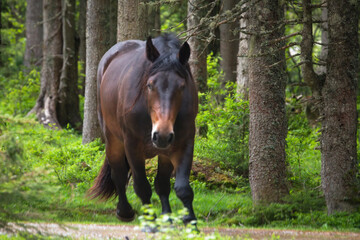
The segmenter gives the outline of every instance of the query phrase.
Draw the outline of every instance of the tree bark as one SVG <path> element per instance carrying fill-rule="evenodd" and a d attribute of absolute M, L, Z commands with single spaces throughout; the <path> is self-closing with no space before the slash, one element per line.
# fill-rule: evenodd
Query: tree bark
<path fill-rule="evenodd" d="M 44 23 L 43 36 L 44 47 L 43 48 L 43 56 L 41 76 L 41 86 L 40 93 L 35 106 L 31 112 L 36 112 L 38 120 L 46 126 L 61 128 L 58 121 L 56 107 L 58 99 L 58 95 L 59 83 L 62 65 L 62 32 L 61 9 L 61 0 L 43 0 L 43 19 Z"/>
<path fill-rule="evenodd" d="M 160 4 L 155 2 L 157 1 L 156 0 L 152 0 L 150 5 L 148 7 L 148 24 L 149 36 L 156 37 L 160 35 L 161 33 L 160 11 Z"/>
<path fill-rule="evenodd" d="M 118 13 L 117 38 L 118 42 L 133 39 L 145 40 L 148 36 L 147 13 L 147 7 L 146 0 L 118 0 Z"/>
<path fill-rule="evenodd" d="M 195 32 L 201 20 L 205 15 L 205 11 L 201 6 L 202 0 L 188 0 L 188 12 L 187 27 L 190 31 L 188 32 L 189 38 L 188 42 L 190 46 L 191 50 L 191 54 L 189 59 L 189 63 L 192 75 L 197 85 L 198 91 L 201 93 L 206 93 L 208 88 L 207 87 L 207 54 L 206 43 L 202 38 L 201 40 L 200 32 Z M 207 126 L 199 126 L 198 131 L 199 135 L 206 136 L 207 132 Z M 200 105 L 204 103 L 205 99 L 200 97 L 199 101 Z M 192 31 L 191 29 L 196 29 Z"/>
<path fill-rule="evenodd" d="M 240 31 L 239 36 L 239 43 L 237 59 L 237 79 L 236 77 L 237 85 L 237 92 L 241 97 L 242 99 L 247 100 L 248 100 L 249 77 L 248 68 L 248 43 L 249 39 L 248 35 Z M 248 16 L 246 12 L 241 16 L 240 22 L 239 20 L 240 29 L 246 29 L 248 20 Z"/>
<path fill-rule="evenodd" d="M 118 10 L 118 0 L 109 0 L 109 9 L 108 7 L 109 13 L 109 24 L 108 28 L 109 36 L 108 49 L 117 43 L 117 26 L 118 16 L 117 18 Z"/>
<path fill-rule="evenodd" d="M 239 45 L 239 33 L 235 32 L 238 28 L 239 22 L 234 20 L 227 23 L 219 25 L 220 33 L 220 54 L 222 59 L 220 63 L 222 69 L 224 73 L 223 88 L 227 82 L 236 82 L 237 58 L 238 51 Z M 236 6 L 238 0 L 222 0 L 222 8 L 221 10 L 222 14 L 225 14 Z"/>
<path fill-rule="evenodd" d="M 206 44 L 201 38 L 199 32 L 191 31 L 188 33 L 190 37 L 188 41 L 191 48 L 191 53 L 189 61 L 190 66 L 193 77 L 197 84 L 199 92 L 204 93 L 207 91 L 207 55 Z M 199 25 L 202 17 L 204 17 L 205 13 L 203 9 L 201 9 L 201 5 L 202 1 L 200 0 L 188 0 L 188 11 L 187 28 L 192 29 Z"/>
<path fill-rule="evenodd" d="M 325 63 L 327 62 L 328 50 L 329 39 L 328 38 L 328 11 L 327 7 L 322 7 L 321 10 L 321 22 L 322 20 L 321 29 L 321 45 L 322 43 L 319 59 L 320 64 L 316 70 L 316 73 L 320 75 L 325 74 L 326 74 L 326 67 Z M 326 6 L 326 0 L 323 0 L 322 3 L 323 4 Z"/>
<path fill-rule="evenodd" d="M 301 66 L 304 82 L 310 87 L 314 98 L 317 100 L 321 100 L 321 91 L 323 84 L 323 76 L 316 74 L 313 67 L 313 61 L 312 56 L 313 50 L 312 50 L 314 42 L 312 32 L 312 13 L 311 0 L 303 0 L 302 4 L 303 6 L 303 25 L 301 47 L 301 60 L 303 64 Z"/>
<path fill-rule="evenodd" d="M 24 64 L 29 70 L 32 65 L 41 66 L 42 53 L 43 47 L 43 31 L 42 18 L 43 20 L 42 11 L 42 4 L 43 4 L 42 0 L 27 0 L 26 17 L 26 45 L 24 59 Z"/>
<path fill-rule="evenodd" d="M 108 40 L 106 29 L 104 26 L 106 26 L 108 19 L 107 0 L 87 0 L 87 12 L 86 43 L 86 79 L 85 96 L 84 111 L 83 134 L 83 144 L 89 143 L 97 138 L 101 138 L 101 133 L 97 115 L 97 70 L 98 64 L 101 58 L 108 48 L 107 38 Z"/>
<path fill-rule="evenodd" d="M 342 1 L 328 1 L 328 15 L 329 45 L 327 67 L 327 76 L 322 90 L 323 102 L 322 139 L 321 143 L 322 159 L 322 185 L 329 215 L 339 211 L 354 211 L 359 204 L 359 186 L 356 180 L 356 176 L 358 172 L 356 141 L 357 129 L 357 112 L 356 108 L 358 61 L 359 48 L 358 39 L 358 23 L 359 15 L 358 8 L 359 6 L 357 1 Z"/>
<path fill-rule="evenodd" d="M 63 45 L 63 64 L 61 73 L 59 89 L 58 88 L 59 97 L 58 106 L 57 104 L 58 119 L 61 126 L 65 126 L 68 124 L 75 129 L 81 130 L 81 122 L 82 122 L 79 109 L 78 82 L 77 52 L 76 47 L 76 43 L 75 16 L 76 12 L 75 8 L 76 2 L 75 0 L 62 0 L 62 23 Z"/>
<path fill-rule="evenodd" d="M 303 10 L 303 25 L 301 47 L 301 70 L 303 77 L 304 82 L 311 88 L 312 96 L 307 103 L 306 110 L 306 114 L 311 125 L 315 125 L 317 121 L 318 116 L 320 116 L 320 110 L 323 108 L 322 103 L 321 89 L 322 89 L 325 76 L 325 71 L 318 71 L 319 74 L 316 73 L 313 66 L 314 65 L 312 57 L 313 53 L 313 46 L 314 42 L 313 35 L 313 30 L 312 11 L 311 0 L 303 0 L 302 4 Z"/>
<path fill-rule="evenodd" d="M 250 36 L 249 53 L 250 56 L 248 64 L 249 72 L 249 104 L 250 108 L 249 147 L 250 154 L 249 167 L 249 177 L 253 200 L 254 204 L 264 203 L 279 202 L 288 192 L 286 181 L 285 150 L 285 140 L 287 133 L 287 125 L 285 111 L 285 90 L 286 84 L 284 62 L 284 50 L 279 49 L 284 46 L 284 42 L 279 40 L 283 35 L 284 28 L 279 26 L 283 18 L 283 7 L 279 1 L 273 0 L 255 1 L 250 2 L 251 5 L 249 15 L 249 31 L 254 34 Z"/>
<path fill-rule="evenodd" d="M 80 72 L 79 80 L 81 83 L 82 88 L 80 90 L 80 94 L 84 96 L 85 92 L 85 82 L 86 62 L 86 16 L 87 0 L 80 0 L 78 12 L 79 12 L 78 28 L 79 44 L 79 57 L 80 65 L 82 66 Z"/>

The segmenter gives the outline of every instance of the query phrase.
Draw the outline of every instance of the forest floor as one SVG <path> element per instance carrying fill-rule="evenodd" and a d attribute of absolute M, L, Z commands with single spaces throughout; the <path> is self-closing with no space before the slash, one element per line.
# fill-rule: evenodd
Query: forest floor
<path fill-rule="evenodd" d="M 10 233 L 8 232 L 26 231 L 33 234 L 40 234 L 46 236 L 58 236 L 67 237 L 73 239 L 126 239 L 130 240 L 135 239 L 157 239 L 157 233 L 143 233 L 137 226 L 125 225 L 84 224 L 75 224 L 71 223 L 67 224 L 47 223 L 23 223 L 21 224 L 8 224 L 7 229 L 8 230 L 0 229 L 0 235 Z M 295 230 L 273 229 L 260 229 L 238 228 L 214 228 L 206 227 L 199 230 L 206 234 L 210 234 L 216 232 L 223 236 L 233 237 L 237 239 L 248 239 L 258 240 L 269 239 L 277 239 L 316 240 L 356 240 L 360 239 L 360 233 L 350 232 L 320 231 Z"/>

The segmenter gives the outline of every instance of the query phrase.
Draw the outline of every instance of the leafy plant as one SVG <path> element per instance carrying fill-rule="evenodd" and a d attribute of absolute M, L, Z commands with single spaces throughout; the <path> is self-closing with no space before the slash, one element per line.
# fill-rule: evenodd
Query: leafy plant
<path fill-rule="evenodd" d="M 0 62 L 6 64 L 6 67 L 0 68 L 0 75 L 8 77 L 15 73 L 19 72 L 23 66 L 23 58 L 25 50 L 25 22 L 26 0 L 8 0 L 2 2 L 1 12 L 0 16 L 2 25 L 0 30 L 1 32 L 1 38 L 2 42 L 0 50 L 1 51 L 0 58 Z M 6 83 L 7 81 L 4 82 L 0 81 L 0 90 L 2 83 Z"/>
<path fill-rule="evenodd" d="M 173 32 L 178 33 L 182 32 L 186 30 L 186 22 L 184 22 L 184 19 L 186 19 L 187 9 L 187 4 L 184 4 L 184 2 L 178 1 L 165 1 L 160 4 L 161 22 L 161 31 L 164 32 Z M 157 3 L 151 3 L 150 1 L 150 4 L 159 4 Z"/>
<path fill-rule="evenodd" d="M 65 184 L 76 184 L 86 182 L 90 184 L 97 175 L 101 165 L 103 161 L 102 157 L 104 153 L 104 146 L 99 139 L 86 145 L 82 145 L 80 140 L 73 143 L 62 146 L 52 151 L 45 154 L 44 158 L 47 163 L 52 167 L 60 183 Z"/>
<path fill-rule="evenodd" d="M 208 65 L 208 92 L 199 97 L 205 99 L 204 103 L 200 104 L 200 109 L 197 118 L 197 126 L 204 126 L 208 129 L 206 138 L 198 137 L 196 143 L 196 152 L 198 157 L 203 158 L 209 158 L 218 161 L 224 166 L 228 166 L 232 168 L 239 174 L 247 175 L 248 163 L 248 117 L 249 113 L 248 106 L 248 102 L 242 99 L 236 92 L 234 83 L 227 83 L 224 90 L 219 79 L 223 77 L 223 73 L 218 71 L 219 63 L 219 57 L 209 54 L 207 61 Z"/>
<path fill-rule="evenodd" d="M 25 164 L 23 160 L 23 148 L 22 144 L 17 137 L 11 136 L 2 136 L 0 144 L 0 183 L 4 182 L 9 180 L 9 178 L 20 176 L 25 171 L 25 166 L 20 166 Z"/>
<path fill-rule="evenodd" d="M 288 102 L 287 112 L 288 120 L 288 132 L 286 140 L 287 144 L 286 147 L 286 151 L 288 167 L 288 179 L 293 184 L 293 188 L 303 189 L 315 188 L 319 186 L 321 181 L 320 175 L 321 167 L 321 163 L 320 142 L 319 143 L 320 135 L 320 129 L 317 127 L 311 127 L 307 122 L 305 114 L 302 110 L 302 107 L 295 98 L 291 98 Z"/>
<path fill-rule="evenodd" d="M 140 223 L 140 228 L 145 232 L 150 233 L 147 235 L 147 239 L 187 239 L 203 240 L 218 239 L 235 239 L 225 236 L 221 236 L 217 233 L 210 234 L 206 234 L 198 230 L 196 220 L 191 221 L 188 225 L 184 225 L 182 221 L 183 216 L 188 213 L 188 209 L 181 209 L 175 213 L 167 214 L 162 215 L 157 218 L 155 212 L 155 210 L 152 205 L 146 205 L 142 207 L 143 214 L 139 217 Z M 152 235 L 151 233 L 158 233 L 156 235 Z M 242 239 L 241 237 L 236 239 Z"/>
<path fill-rule="evenodd" d="M 28 113 L 35 104 L 40 88 L 40 73 L 35 69 L 26 74 L 22 71 L 18 72 L 18 75 L 6 78 L 7 80 L 6 87 L 2 93 L 4 98 L 0 103 L 0 108 L 2 113 L 6 113 L 14 115 L 24 115 Z M 3 79 L 5 82 L 5 77 L 0 75 L 0 83 Z"/>

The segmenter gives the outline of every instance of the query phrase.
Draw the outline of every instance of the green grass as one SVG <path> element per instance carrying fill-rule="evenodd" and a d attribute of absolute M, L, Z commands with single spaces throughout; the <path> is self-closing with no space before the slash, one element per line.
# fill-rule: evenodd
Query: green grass
<path fill-rule="evenodd" d="M 0 182 L 0 222 L 16 222 L 20 221 L 41 222 L 66 222 L 120 224 L 115 216 L 116 200 L 101 202 L 87 199 L 85 195 L 97 174 L 103 161 L 104 145 L 98 141 L 85 145 L 81 145 L 81 136 L 70 129 L 57 131 L 46 129 L 31 118 L 19 118 L 0 115 Z M 254 207 L 252 203 L 250 189 L 246 179 L 234 175 L 237 185 L 229 187 L 217 183 L 206 181 L 205 174 L 197 174 L 198 178 L 192 176 L 191 185 L 195 193 L 194 208 L 200 227 L 205 226 L 259 227 L 359 231 L 360 227 L 360 213 L 342 213 L 327 217 L 325 202 L 320 189 L 315 187 L 319 180 L 313 178 L 318 175 L 317 169 L 311 169 L 313 158 L 310 151 L 316 144 L 316 133 L 310 129 L 308 133 L 300 133 L 306 135 L 303 143 L 296 144 L 297 136 L 294 132 L 289 133 L 289 137 L 292 142 L 292 147 L 288 149 L 290 167 L 294 173 L 288 177 L 292 185 L 290 196 L 281 204 Z M 131 181 L 127 193 L 129 200 L 136 211 L 140 214 L 141 202 L 134 192 Z M 170 196 L 170 202 L 174 213 L 182 209 L 183 205 L 172 190 Z M 161 208 L 158 196 L 153 190 L 152 202 L 158 216 Z M 156 165 L 155 160 L 150 160 L 149 179 L 152 184 Z M 195 162 L 214 165 L 209 159 L 200 161 L 201 154 L 197 152 Z M 231 169 L 222 169 L 227 166 L 220 166 L 214 170 L 218 174 L 224 171 L 231 173 Z M 302 162 L 293 161 L 297 156 L 296 151 L 302 154 L 299 158 Z M 130 224 L 140 224 L 138 219 Z M 313 177 L 305 181 L 309 177 Z"/>
<path fill-rule="evenodd" d="M 17 156 L 17 160 L 13 164 L 22 169 L 21 173 L 15 174 L 7 171 L 7 179 L 3 179 L 0 185 L 0 206 L 3 206 L 2 218 L 12 221 L 19 219 L 25 221 L 85 222 L 118 223 L 115 214 L 116 201 L 99 202 L 87 199 L 84 195 L 98 172 L 103 160 L 103 146 L 99 142 L 83 146 L 81 142 L 81 137 L 71 130 L 52 131 L 44 128 L 31 119 L 17 118 L 6 116 L 0 116 L 0 123 L 2 131 L 0 149 L 2 155 L 10 162 L 9 151 L 21 152 L 21 156 Z M 240 202 L 241 195 L 223 192 L 217 192 L 207 189 L 205 183 L 194 180 L 191 184 L 195 192 L 194 206 L 199 219 L 211 224 L 219 213 L 227 213 L 231 207 L 236 213 L 236 202 Z M 130 182 L 127 195 L 134 208 L 140 212 L 141 203 L 135 194 Z M 172 190 L 170 199 L 174 212 L 184 207 Z M 153 192 L 152 200 L 156 208 L 160 211 L 161 206 L 158 196 Z M 85 162 L 89 169 L 83 169 L 78 166 Z M 155 179 L 151 175 L 149 179 Z"/>

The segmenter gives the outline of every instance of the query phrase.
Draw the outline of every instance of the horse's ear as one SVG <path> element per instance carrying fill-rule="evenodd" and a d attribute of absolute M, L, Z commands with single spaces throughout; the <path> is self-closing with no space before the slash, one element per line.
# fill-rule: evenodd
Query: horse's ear
<path fill-rule="evenodd" d="M 149 61 L 154 62 L 160 55 L 160 54 L 156 48 L 153 44 L 151 36 L 150 38 L 149 36 L 146 42 L 146 56 Z"/>
<path fill-rule="evenodd" d="M 189 44 L 186 42 L 184 42 L 182 46 L 181 46 L 178 54 L 178 58 L 181 64 L 185 65 L 188 61 L 190 56 L 190 50 L 191 52 Z"/>

